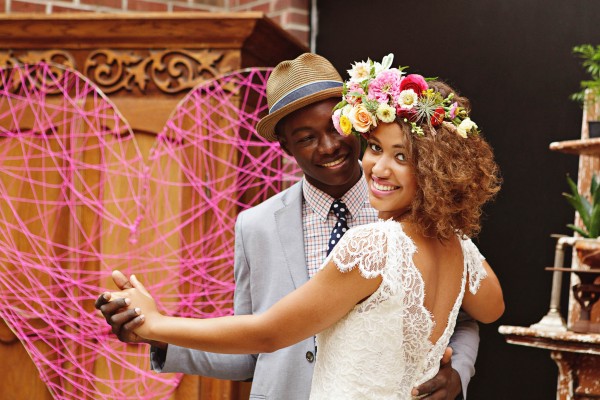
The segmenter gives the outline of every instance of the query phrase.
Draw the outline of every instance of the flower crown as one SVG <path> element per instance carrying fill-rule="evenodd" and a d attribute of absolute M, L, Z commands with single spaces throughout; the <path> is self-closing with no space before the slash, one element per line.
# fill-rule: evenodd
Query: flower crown
<path fill-rule="evenodd" d="M 343 84 L 342 101 L 334 108 L 332 117 L 335 128 L 342 135 L 354 134 L 363 136 L 376 127 L 379 121 L 390 123 L 398 118 L 410 124 L 412 133 L 422 136 L 424 132 L 422 126 L 427 123 L 432 129 L 443 124 L 465 139 L 468 134 L 478 134 L 478 127 L 468 116 L 468 111 L 453 101 L 454 94 L 452 93 L 446 97 L 428 86 L 427 81 L 423 76 L 416 74 L 403 75 L 406 67 L 390 68 L 394 57 L 391 53 L 379 63 L 371 60 L 356 62 L 348 72 L 351 78 Z"/>

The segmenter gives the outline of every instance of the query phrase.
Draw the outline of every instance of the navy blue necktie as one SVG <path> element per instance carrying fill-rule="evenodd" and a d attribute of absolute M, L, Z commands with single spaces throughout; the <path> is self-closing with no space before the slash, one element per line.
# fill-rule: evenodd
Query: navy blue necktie
<path fill-rule="evenodd" d="M 327 255 L 329 255 L 332 249 L 333 249 L 340 239 L 348 229 L 346 217 L 347 213 L 347 207 L 342 201 L 338 199 L 333 202 L 331 208 L 334 214 L 337 218 L 337 221 L 331 233 L 328 245 Z"/>

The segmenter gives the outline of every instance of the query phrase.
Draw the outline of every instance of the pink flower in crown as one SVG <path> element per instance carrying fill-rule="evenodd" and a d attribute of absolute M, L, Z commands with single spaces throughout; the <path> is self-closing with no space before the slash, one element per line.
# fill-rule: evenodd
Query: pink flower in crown
<path fill-rule="evenodd" d="M 336 130 L 339 134 L 343 134 L 343 132 L 340 126 L 340 119 L 342 110 L 341 109 L 337 109 L 332 115 L 332 121 L 334 126 Z"/>
<path fill-rule="evenodd" d="M 449 115 L 450 119 L 454 119 L 455 118 L 457 114 L 458 104 L 459 103 L 456 102 L 452 103 L 449 111 Z"/>
<path fill-rule="evenodd" d="M 384 70 L 380 73 L 369 83 L 368 90 L 368 98 L 371 100 L 376 100 L 379 102 L 386 103 L 390 100 L 395 99 L 399 94 L 401 90 L 400 86 L 402 78 L 401 73 L 398 69 L 387 69 L 389 70 Z"/>
<path fill-rule="evenodd" d="M 361 95 L 365 94 L 363 89 L 359 83 L 354 82 L 350 82 L 347 87 L 347 95 L 346 93 L 345 100 L 350 104 L 355 105 L 361 103 Z"/>
<path fill-rule="evenodd" d="M 400 91 L 411 89 L 421 98 L 423 91 L 428 90 L 428 85 L 426 81 L 423 76 L 416 74 L 409 74 L 401 80 L 400 85 Z"/>

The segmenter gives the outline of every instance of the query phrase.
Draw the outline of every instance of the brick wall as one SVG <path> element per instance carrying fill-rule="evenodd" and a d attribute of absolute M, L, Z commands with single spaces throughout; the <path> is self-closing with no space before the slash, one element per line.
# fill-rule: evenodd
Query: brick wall
<path fill-rule="evenodd" d="M 102 12 L 106 13 L 125 12 L 170 12 L 203 11 L 214 12 L 259 11 L 264 13 L 305 44 L 309 45 L 310 33 L 310 19 L 309 14 L 310 0 L 182 0 L 178 1 L 166 0 L 0 0 L 0 13 L 42 13 L 85 12 Z"/>

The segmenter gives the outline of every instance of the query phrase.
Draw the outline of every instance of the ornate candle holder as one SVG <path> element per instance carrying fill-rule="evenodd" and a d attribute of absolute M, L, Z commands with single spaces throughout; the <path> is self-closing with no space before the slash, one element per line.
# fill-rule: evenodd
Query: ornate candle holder
<path fill-rule="evenodd" d="M 580 306 L 580 312 L 579 319 L 571 326 L 570 330 L 579 333 L 600 333 L 600 323 L 590 321 L 592 308 L 600 298 L 600 283 L 594 283 L 600 275 L 600 268 L 588 266 L 593 262 L 600 261 L 598 247 L 591 246 L 597 241 L 561 235 L 552 235 L 557 241 L 555 252 L 554 266 L 545 269 L 553 272 L 552 291 L 549 312 L 537 323 L 530 326 L 535 329 L 556 332 L 563 332 L 567 330 L 567 326 L 560 313 L 560 295 L 562 283 L 562 276 L 564 272 L 575 273 L 581 282 L 572 286 L 573 296 Z M 590 268 L 563 268 L 565 247 L 572 247 L 576 249 L 580 264 Z"/>
<path fill-rule="evenodd" d="M 600 333 L 600 323 L 590 321 L 591 312 L 594 305 L 600 298 L 600 284 L 594 283 L 596 279 L 600 276 L 600 269 L 561 268 L 547 268 L 545 270 L 575 273 L 581 281 L 572 287 L 573 295 L 575 299 L 580 305 L 580 318 L 572 325 L 571 330 L 580 333 Z"/>

